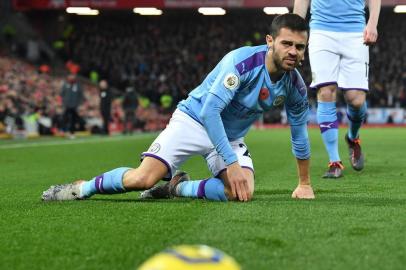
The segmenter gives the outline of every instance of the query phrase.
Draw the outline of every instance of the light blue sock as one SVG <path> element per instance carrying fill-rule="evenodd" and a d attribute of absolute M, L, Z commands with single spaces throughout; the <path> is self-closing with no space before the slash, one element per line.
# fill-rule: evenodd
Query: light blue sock
<path fill-rule="evenodd" d="M 338 128 L 339 124 L 337 118 L 336 102 L 323 102 L 319 101 L 317 111 L 317 120 L 320 128 L 322 139 L 328 153 L 330 162 L 335 162 L 341 160 L 339 156 L 338 149 Z"/>
<path fill-rule="evenodd" d="M 349 124 L 348 137 L 352 140 L 357 139 L 359 136 L 359 130 L 361 126 L 365 119 L 367 110 L 367 105 L 365 101 L 364 104 L 358 109 L 355 108 L 349 105 L 347 105 L 347 116 L 349 120 Z"/>
<path fill-rule="evenodd" d="M 187 197 L 198 198 L 198 190 L 201 182 L 205 180 L 192 180 L 190 181 L 185 181 L 178 184 L 177 189 L 177 194 L 182 197 Z"/>
<path fill-rule="evenodd" d="M 227 201 L 227 198 L 225 194 L 223 180 L 216 178 L 208 178 L 210 179 L 203 180 L 187 181 L 179 183 L 177 189 L 179 196 L 197 198 L 205 198 L 209 200 L 220 201 Z"/>
<path fill-rule="evenodd" d="M 126 167 L 120 167 L 122 168 L 117 168 L 107 172 L 101 175 L 97 176 L 91 180 L 86 182 L 82 185 L 81 196 L 89 197 L 95 194 L 110 194 L 123 193 L 126 191 L 123 185 L 122 181 L 124 173 L 130 169 Z"/>

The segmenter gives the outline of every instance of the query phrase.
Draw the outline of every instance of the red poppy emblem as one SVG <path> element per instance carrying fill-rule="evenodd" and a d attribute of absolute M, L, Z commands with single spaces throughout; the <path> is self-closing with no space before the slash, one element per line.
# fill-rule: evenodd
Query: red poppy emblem
<path fill-rule="evenodd" d="M 260 100 L 266 100 L 269 96 L 270 94 L 268 89 L 266 88 L 262 88 L 260 91 L 260 92 L 259 96 Z"/>

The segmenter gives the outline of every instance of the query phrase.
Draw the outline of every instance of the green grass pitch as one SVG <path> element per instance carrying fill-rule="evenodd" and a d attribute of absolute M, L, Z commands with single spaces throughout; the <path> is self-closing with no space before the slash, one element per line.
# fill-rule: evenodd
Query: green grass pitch
<path fill-rule="evenodd" d="M 0 269 L 136 269 L 139 264 L 153 254 L 169 246 L 181 244 L 205 244 L 216 247 L 233 256 L 245 270 L 292 269 L 326 270 L 337 269 L 406 269 L 406 128 L 362 129 L 363 146 L 366 157 L 366 168 L 361 172 L 353 171 L 348 162 L 346 146 L 344 142 L 344 128 L 340 133 L 340 153 L 346 167 L 345 177 L 340 180 L 325 180 L 320 177 L 328 165 L 318 129 L 310 129 L 312 149 L 312 181 L 317 198 L 312 201 L 291 200 L 290 196 L 297 183 L 296 166 L 290 147 L 289 129 L 252 130 L 246 138 L 256 168 L 256 189 L 254 201 L 247 203 L 223 203 L 186 199 L 138 201 L 138 192 L 108 196 L 97 195 L 86 201 L 44 203 L 40 199 L 41 192 L 52 184 L 68 182 L 80 178 L 87 179 L 113 168 L 123 166 L 136 166 L 139 162 L 139 154 L 149 146 L 155 135 L 142 135 L 127 137 L 89 138 L 70 141 L 63 139 L 45 139 L 22 141 L 0 141 Z M 203 158 L 197 157 L 188 161 L 184 167 L 195 179 L 209 176 Z"/>

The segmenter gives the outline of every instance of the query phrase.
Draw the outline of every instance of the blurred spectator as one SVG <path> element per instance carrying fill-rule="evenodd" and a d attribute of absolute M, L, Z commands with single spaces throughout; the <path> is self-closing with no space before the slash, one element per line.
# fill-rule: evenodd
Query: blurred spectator
<path fill-rule="evenodd" d="M 64 125 L 63 108 L 60 106 L 56 106 L 54 113 L 51 115 L 52 127 L 52 132 L 54 135 L 58 135 L 64 132 L 65 124 Z"/>
<path fill-rule="evenodd" d="M 398 107 L 400 107 L 406 109 L 406 92 L 404 87 L 402 87 L 399 92 L 398 96 L 397 97 Z"/>
<path fill-rule="evenodd" d="M 123 98 L 122 105 L 124 112 L 124 120 L 123 127 L 124 125 L 123 133 L 125 134 L 129 133 L 130 134 L 132 133 L 136 125 L 136 115 L 135 115 L 138 105 L 138 99 L 137 95 L 133 86 L 128 86 L 125 93 Z"/>
<path fill-rule="evenodd" d="M 66 125 L 65 130 L 69 129 L 69 133 L 70 138 L 74 138 L 74 134 L 76 129 L 76 126 L 80 124 L 80 118 L 78 113 L 78 109 L 84 98 L 82 88 L 79 82 L 78 82 L 75 74 L 69 74 L 67 78 L 62 87 L 61 95 L 64 108 L 64 121 Z"/>
<path fill-rule="evenodd" d="M 103 121 L 103 125 L 102 134 L 106 135 L 110 135 L 109 129 L 109 125 L 111 118 L 111 112 L 112 96 L 112 92 L 106 80 L 101 80 L 99 84 L 100 94 L 100 108 L 101 114 Z"/>
<path fill-rule="evenodd" d="M 40 57 L 40 48 L 39 43 L 37 39 L 30 39 L 27 41 L 26 48 L 26 57 L 29 61 L 33 63 L 37 63 L 39 61 Z"/>
<path fill-rule="evenodd" d="M 171 113 L 173 109 L 173 99 L 171 95 L 167 94 L 163 94 L 160 99 L 161 110 L 164 114 Z"/>

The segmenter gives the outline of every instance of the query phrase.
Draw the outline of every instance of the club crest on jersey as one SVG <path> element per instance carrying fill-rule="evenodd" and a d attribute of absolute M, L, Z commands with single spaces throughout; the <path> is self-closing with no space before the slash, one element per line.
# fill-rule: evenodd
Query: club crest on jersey
<path fill-rule="evenodd" d="M 266 100 L 269 96 L 270 94 L 268 89 L 266 88 L 261 88 L 260 91 L 259 96 L 260 100 Z"/>
<path fill-rule="evenodd" d="M 274 107 L 275 106 L 279 106 L 284 103 L 285 100 L 285 96 L 281 95 L 282 96 L 277 96 L 273 102 Z"/>
<path fill-rule="evenodd" d="M 232 90 L 236 89 L 239 85 L 239 78 L 236 74 L 230 73 L 225 76 L 223 83 L 226 89 Z"/>
<path fill-rule="evenodd" d="M 161 147 L 159 143 L 155 143 L 149 148 L 148 152 L 153 153 L 157 153 L 160 149 Z"/>

